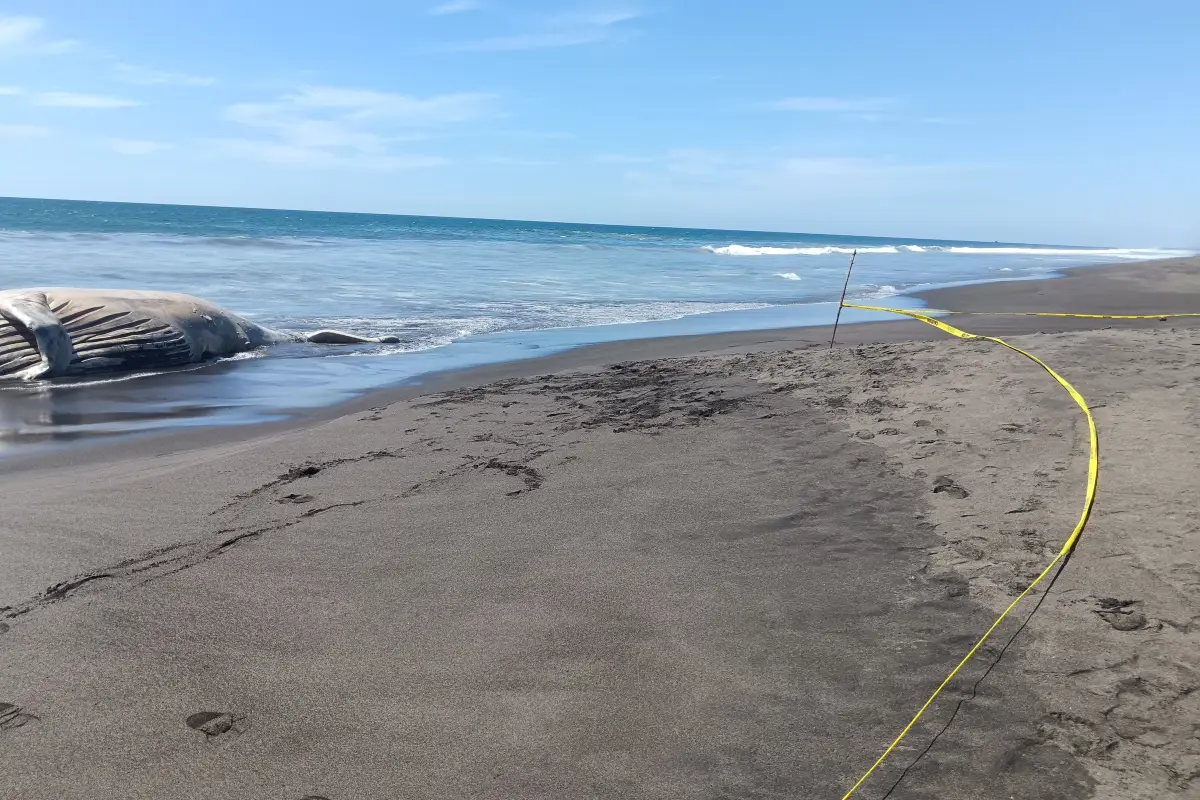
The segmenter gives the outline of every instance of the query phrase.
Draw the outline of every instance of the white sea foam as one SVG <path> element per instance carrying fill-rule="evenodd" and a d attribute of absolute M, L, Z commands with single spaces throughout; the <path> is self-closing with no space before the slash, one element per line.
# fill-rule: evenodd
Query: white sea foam
<path fill-rule="evenodd" d="M 145 370 L 127 373 L 100 373 L 96 376 L 75 376 L 68 378 L 59 378 L 52 381 L 42 380 L 29 382 L 0 384 L 0 391 L 10 391 L 39 394 L 51 389 L 62 389 L 86 386 L 95 386 L 127 382 L 169 374 L 177 374 L 201 369 L 215 362 L 205 362 L 160 370 Z M 228 360 L 224 358 L 217 361 Z"/>
<path fill-rule="evenodd" d="M 1114 257 L 1136 260 L 1142 260 L 1192 255 L 1190 251 L 1178 250 L 1123 248 L 1090 249 L 1035 247 L 988 247 L 953 246 L 935 249 L 945 252 L 970 255 L 1005 255 Z"/>
<path fill-rule="evenodd" d="M 283 330 L 307 330 L 319 327 L 349 329 L 374 335 L 389 334 L 402 336 L 403 343 L 320 351 L 323 357 L 359 357 L 418 352 L 443 347 L 465 337 L 494 333 L 508 333 L 566 329 L 672 320 L 698 315 L 766 308 L 770 303 L 750 302 L 658 301 L 634 303 L 601 303 L 570 305 L 529 305 L 514 314 L 512 309 L 505 306 L 475 317 L 365 319 L 341 318 L 305 318 L 299 325 L 293 320 Z"/>
<path fill-rule="evenodd" d="M 734 244 L 718 247 L 710 245 L 703 246 L 699 249 L 719 255 L 746 256 L 775 255 L 809 255 L 814 256 L 840 254 L 848 255 L 856 251 L 861 254 L 866 253 L 895 254 L 899 251 L 893 246 L 867 247 L 860 248 L 827 246 L 823 247 L 784 247 L 766 246 L 756 247 Z"/>
<path fill-rule="evenodd" d="M 110 377 L 95 377 L 91 378 L 83 377 L 73 380 L 65 381 L 59 380 L 53 384 L 55 388 L 67 388 L 83 386 L 94 386 L 127 382 L 166 374 L 170 372 L 178 372 L 191 371 L 186 369 L 165 371 L 142 371 L 131 373 L 114 375 Z M 192 369 L 198 369 L 198 365 Z"/>
<path fill-rule="evenodd" d="M 801 280 L 800 276 L 799 276 L 794 272 L 789 272 L 785 273 L 777 273 L 773 276 L 780 278 L 788 280 L 797 281 Z"/>
<path fill-rule="evenodd" d="M 994 255 L 1007 256 L 1018 255 L 1041 256 L 1098 257 L 1138 260 L 1187 256 L 1192 255 L 1192 251 L 1173 249 L 1134 248 L 1073 248 L 1002 246 L 996 247 L 915 245 L 847 247 L 841 246 L 805 247 L 752 246 L 733 244 L 725 246 L 705 245 L 699 249 L 718 255 L 742 256 L 801 255 L 815 256 L 849 254 L 856 251 L 860 254 L 897 254 L 901 252 L 922 253 L 945 253 L 963 255 Z"/>
<path fill-rule="evenodd" d="M 0 242 L 47 242 L 76 243 L 95 242 L 107 244 L 181 246 L 186 247 L 220 247 L 277 249 L 320 248 L 339 242 L 339 240 L 313 237 L 261 236 L 204 236 L 200 235 L 128 232 L 105 233 L 64 231 L 60 232 L 32 231 L 0 229 Z M 339 243 L 353 243 L 360 240 L 346 239 Z"/>
<path fill-rule="evenodd" d="M 236 361 L 251 360 L 264 357 L 265 351 L 261 349 L 254 349 L 256 350 L 244 351 L 219 358 L 219 362 Z"/>
<path fill-rule="evenodd" d="M 901 289 L 893 285 L 887 284 L 865 284 L 855 288 L 852 294 L 853 298 L 859 300 L 876 300 L 901 294 Z"/>

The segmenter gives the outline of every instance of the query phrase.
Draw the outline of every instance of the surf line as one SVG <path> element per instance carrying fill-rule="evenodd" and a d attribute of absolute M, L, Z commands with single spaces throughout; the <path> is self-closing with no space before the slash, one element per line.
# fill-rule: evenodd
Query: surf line
<path fill-rule="evenodd" d="M 957 338 L 986 340 L 1000 345 L 1034 362 L 1052 377 L 1071 397 L 1082 412 L 1087 422 L 1089 435 L 1089 462 L 1083 507 L 1075 527 L 1055 557 L 1029 585 L 1010 603 L 933 692 L 907 724 L 871 766 L 840 799 L 849 800 L 888 757 L 922 717 L 948 684 L 952 681 L 1010 614 L 1047 576 L 1056 566 L 1065 565 L 1076 547 L 1091 515 L 1095 500 L 1099 469 L 1099 449 L 1096 423 L 1087 402 L 1074 386 L 1037 356 L 1000 338 L 967 332 L 934 318 L 928 314 L 1016 315 L 1102 319 L 1153 319 L 1164 320 L 1174 317 L 1198 317 L 1200 313 L 1132 315 L 1080 314 L 1060 312 L 971 312 L 928 310 L 926 314 L 898 308 L 842 303 L 840 307 L 903 315 L 930 325 Z"/>

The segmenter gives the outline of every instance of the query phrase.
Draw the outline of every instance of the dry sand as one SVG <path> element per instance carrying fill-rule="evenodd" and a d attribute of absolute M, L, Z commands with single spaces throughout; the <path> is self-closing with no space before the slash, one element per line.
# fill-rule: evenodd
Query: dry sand
<path fill-rule="evenodd" d="M 995 344 L 950 340 L 915 322 L 855 325 L 831 354 L 813 329 L 604 346 L 536 363 L 545 374 L 406 399 L 377 395 L 374 407 L 304 428 L 182 450 L 165 438 L 79 459 L 8 464 L 0 514 L 0 798 L 85 798 L 835 798 L 844 793 L 1005 604 L 1048 562 L 1075 521 L 1082 499 L 1086 436 L 1080 412 L 1044 372 Z M 1041 318 L 955 318 L 967 329 L 1009 334 L 1062 372 L 1094 405 L 1103 448 L 1099 504 L 1080 548 L 1044 605 L 892 798 L 1160 798 L 1200 796 L 1200 513 L 1196 509 L 1200 332 L 1186 320 L 1090 324 L 1095 330 L 1028 336 L 1081 323 Z M 1065 279 L 930 292 L 933 306 L 1101 311 L 1200 311 L 1200 261 L 1181 260 L 1077 272 Z M 878 799 L 935 735 L 1018 626 L 1011 623 L 964 673 L 860 795 Z"/>

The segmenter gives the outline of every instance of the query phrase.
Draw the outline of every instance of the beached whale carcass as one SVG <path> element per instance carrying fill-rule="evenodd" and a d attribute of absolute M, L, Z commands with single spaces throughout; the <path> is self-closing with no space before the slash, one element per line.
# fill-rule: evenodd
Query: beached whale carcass
<path fill-rule="evenodd" d="M 288 334 L 267 329 L 201 299 L 184 294 L 150 291 L 67 288 L 37 288 L 0 291 L 0 377 L 33 380 L 100 372 L 160 368 L 191 364 L 264 346 L 286 342 L 345 344 L 400 341 L 394 337 L 372 338 L 327 329 L 310 334 Z"/>

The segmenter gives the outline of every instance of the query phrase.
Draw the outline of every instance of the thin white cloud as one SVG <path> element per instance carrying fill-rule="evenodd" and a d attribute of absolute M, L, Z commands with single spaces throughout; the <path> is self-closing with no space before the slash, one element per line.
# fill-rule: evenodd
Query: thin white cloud
<path fill-rule="evenodd" d="M 89 94 L 66 92 L 47 92 L 37 95 L 34 101 L 35 105 L 53 107 L 88 109 L 112 109 L 133 107 L 143 105 L 140 101 L 105 95 Z"/>
<path fill-rule="evenodd" d="M 323 167 L 335 165 L 341 159 L 336 154 L 319 148 L 285 144 L 278 142 L 256 140 L 240 138 L 228 138 L 213 140 L 218 148 L 227 155 L 253 159 L 273 164 Z"/>
<path fill-rule="evenodd" d="M 379 134 L 358 129 L 343 121 L 322 119 L 311 119 L 295 117 L 281 118 L 267 115 L 257 109 L 242 106 L 230 108 L 226 119 L 253 127 L 265 129 L 279 140 L 292 146 L 319 149 L 344 149 L 364 153 L 380 153 L 386 150 L 386 138 Z"/>
<path fill-rule="evenodd" d="M 123 155 L 137 156 L 150 154 L 170 148 L 172 145 L 165 143 L 148 140 L 115 138 L 106 140 L 107 146 L 113 151 Z"/>
<path fill-rule="evenodd" d="M 13 96 L 22 94 L 22 88 L 11 86 L 0 86 L 0 96 Z"/>
<path fill-rule="evenodd" d="M 873 159 L 861 157 L 792 157 L 783 159 L 779 164 L 781 175 L 806 178 L 823 177 L 842 179 L 877 172 L 885 169 L 893 172 L 898 166 L 881 159 Z"/>
<path fill-rule="evenodd" d="M 809 200 L 861 197 L 897 196 L 919 191 L 934 191 L 961 183 L 975 167 L 953 163 L 911 163 L 884 157 L 856 156 L 769 155 L 753 152 L 711 150 L 698 148 L 682 148 L 667 152 L 650 167 L 625 173 L 626 179 L 639 190 L 688 202 L 699 197 L 724 197 L 726 205 L 731 197 Z"/>
<path fill-rule="evenodd" d="M 559 163 L 554 161 L 541 159 L 532 159 L 509 156 L 486 156 L 478 159 L 480 163 L 504 166 L 532 167 L 551 166 Z"/>
<path fill-rule="evenodd" d="M 432 166 L 448 163 L 442 157 L 391 153 L 391 147 L 397 143 L 425 137 L 444 126 L 492 116 L 493 95 L 478 93 L 458 93 L 419 98 L 393 93 L 345 87 L 306 86 L 270 102 L 236 104 L 225 109 L 226 120 L 265 132 L 266 140 L 237 137 L 220 140 L 219 145 L 224 153 L 273 163 L 318 166 L 345 165 L 387 170 Z"/>
<path fill-rule="evenodd" d="M 502 137 L 523 140 L 545 141 L 570 139 L 575 138 L 575 134 L 563 131 L 508 129 L 490 127 L 484 131 L 479 131 L 490 139 Z"/>
<path fill-rule="evenodd" d="M 256 104 L 241 104 L 231 107 L 231 112 L 259 119 L 282 119 L 301 114 L 329 113 L 343 116 L 350 120 L 380 119 L 406 126 L 442 125 L 480 118 L 491 115 L 490 107 L 496 96 L 484 93 L 455 93 L 418 98 L 400 94 L 363 89 L 323 86 L 305 86 L 270 103 Z"/>
<path fill-rule="evenodd" d="M 534 29 L 520 33 L 447 44 L 437 49 L 454 52 L 514 51 L 575 46 L 612 40 L 629 32 L 621 23 L 639 18 L 642 13 L 629 9 L 613 9 L 584 12 L 569 12 L 545 17 L 535 21 Z"/>
<path fill-rule="evenodd" d="M 601 28 L 570 31 L 522 34 L 489 38 L 472 42 L 465 42 L 448 45 L 445 50 L 467 52 L 472 51 L 516 51 L 536 49 L 568 47 L 600 42 L 606 38 L 607 32 Z"/>
<path fill-rule="evenodd" d="M 851 121 L 871 123 L 878 123 L 894 121 L 900 118 L 895 114 L 872 112 L 855 112 L 842 115 L 842 118 Z"/>
<path fill-rule="evenodd" d="M 449 0 L 449 2 L 442 3 L 429 9 L 427 13 L 435 16 L 450 15 L 473 11 L 483 8 L 485 4 L 479 0 Z"/>
<path fill-rule="evenodd" d="M 635 156 L 620 154 L 602 154 L 594 157 L 594 161 L 598 163 L 612 165 L 627 165 L 652 163 L 655 159 L 644 156 Z"/>
<path fill-rule="evenodd" d="M 450 163 L 448 159 L 437 156 L 415 155 L 393 155 L 355 152 L 347 153 L 316 147 L 250 139 L 228 138 L 213 140 L 220 151 L 228 155 L 256 160 L 278 165 L 326 168 L 339 166 L 376 171 L 385 171 L 440 166 Z"/>
<path fill-rule="evenodd" d="M 56 54 L 72 50 L 78 43 L 73 40 L 46 41 L 42 35 L 46 23 L 40 18 L 28 16 L 0 15 L 0 55 L 9 54 Z"/>
<path fill-rule="evenodd" d="M 667 152 L 666 170 L 673 174 L 698 178 L 706 178 L 737 171 L 744 167 L 739 163 L 742 159 L 731 154 L 706 148 L 678 148 Z"/>
<path fill-rule="evenodd" d="M 550 25 L 568 27 L 606 27 L 641 17 L 642 13 L 632 9 L 608 9 L 564 12 L 546 17 L 545 22 Z"/>
<path fill-rule="evenodd" d="M 43 21 L 39 18 L 23 16 L 0 16 L 0 47 L 10 48 L 30 43 L 44 27 Z"/>
<path fill-rule="evenodd" d="M 969 175 L 979 168 L 974 165 L 950 162 L 906 162 L 887 157 L 845 156 L 791 157 L 771 166 L 770 170 L 753 170 L 747 176 L 745 185 L 752 189 L 759 187 L 767 194 L 800 194 L 812 197 L 866 197 L 903 196 L 915 193 L 941 191 L 969 180 Z"/>
<path fill-rule="evenodd" d="M 216 83 L 215 79 L 211 77 L 193 75 L 185 73 L 158 70 L 136 65 L 121 63 L 116 66 L 117 77 L 125 82 L 137 85 L 170 85 L 193 86 L 207 86 Z"/>
<path fill-rule="evenodd" d="M 775 110 L 807 112 L 823 112 L 864 113 L 883 112 L 895 107 L 897 101 L 893 98 L 857 98 L 815 97 L 809 96 L 787 98 L 767 103 L 766 107 Z"/>
<path fill-rule="evenodd" d="M 435 167 L 447 165 L 451 163 L 450 159 L 439 156 L 409 154 L 403 155 L 384 156 L 367 160 L 357 165 L 358 166 L 380 171 L 389 171 Z"/>
<path fill-rule="evenodd" d="M 50 129 L 41 126 L 26 124 L 0 124 L 0 138 L 38 138 L 46 136 L 51 133 Z"/>
<path fill-rule="evenodd" d="M 49 42 L 36 46 L 33 51 L 37 54 L 52 55 L 60 54 L 72 51 L 79 45 L 78 40 L 66 39 Z"/>

